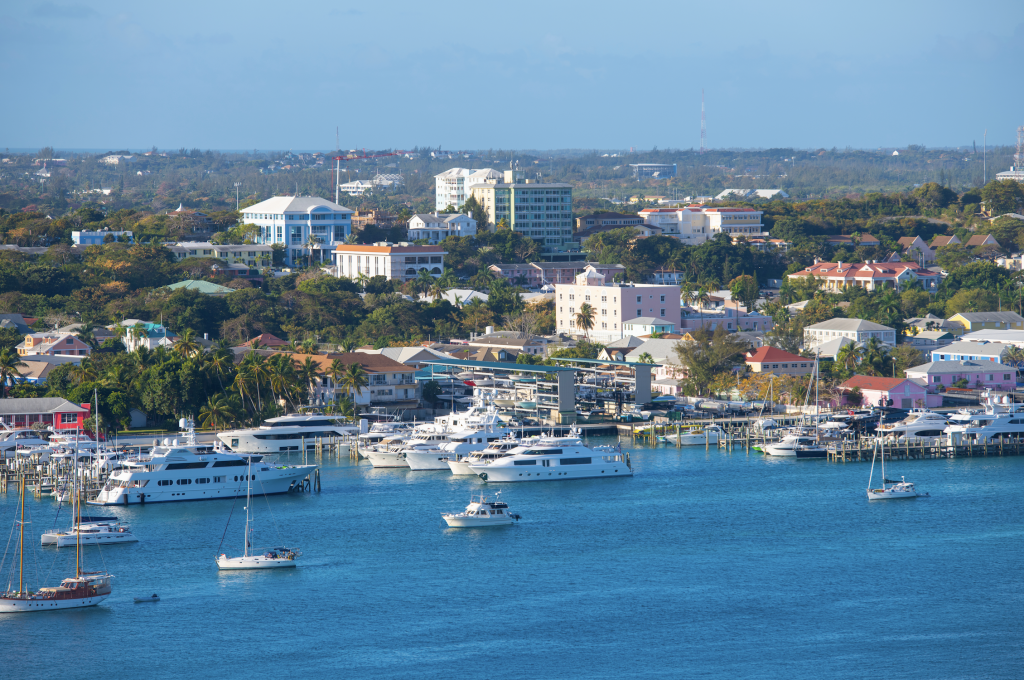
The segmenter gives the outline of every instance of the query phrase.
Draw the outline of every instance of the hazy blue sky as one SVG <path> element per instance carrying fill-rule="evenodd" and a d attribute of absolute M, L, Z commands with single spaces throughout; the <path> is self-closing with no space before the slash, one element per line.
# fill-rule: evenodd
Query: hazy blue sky
<path fill-rule="evenodd" d="M 409 148 L 415 145 L 442 145 L 445 149 L 514 148 L 520 149 L 698 147 L 701 90 L 706 90 L 708 142 L 711 147 L 860 147 L 971 144 L 988 128 L 990 143 L 1011 143 L 1024 119 L 1024 1 L 977 2 L 874 0 L 855 2 L 537 2 L 388 2 L 136 0 L 26 1 L 0 5 L 0 79 L 6 97 L 0 108 L 0 147 L 128 148 L 331 149 L 339 126 L 342 148 Z"/>

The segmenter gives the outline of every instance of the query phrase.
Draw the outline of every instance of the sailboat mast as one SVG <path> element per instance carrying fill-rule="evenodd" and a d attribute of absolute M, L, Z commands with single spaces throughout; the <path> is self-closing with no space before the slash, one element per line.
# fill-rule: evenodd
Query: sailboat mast
<path fill-rule="evenodd" d="M 74 465 L 74 497 L 73 501 L 74 517 L 74 523 L 76 534 L 76 578 L 81 576 L 81 517 L 80 496 L 81 492 L 79 486 L 78 455 L 79 451 L 78 446 L 78 438 L 76 435 L 76 441 Z"/>
<path fill-rule="evenodd" d="M 244 556 L 247 557 L 249 556 L 248 550 L 250 541 L 250 533 L 251 479 L 251 455 L 247 457 L 247 486 L 246 509 L 245 543 L 244 550 Z"/>
<path fill-rule="evenodd" d="M 20 540 L 20 548 L 19 553 L 20 557 L 19 570 L 19 595 L 24 594 L 23 579 L 24 555 L 24 547 L 25 499 L 25 477 L 22 473 L 20 486 L 21 498 L 21 503 Z"/>
<path fill-rule="evenodd" d="M 819 440 L 820 428 L 820 409 L 819 388 L 820 384 L 819 363 L 820 347 L 816 348 L 814 372 L 815 374 L 815 404 L 816 408 L 815 429 L 815 434 L 816 444 Z"/>

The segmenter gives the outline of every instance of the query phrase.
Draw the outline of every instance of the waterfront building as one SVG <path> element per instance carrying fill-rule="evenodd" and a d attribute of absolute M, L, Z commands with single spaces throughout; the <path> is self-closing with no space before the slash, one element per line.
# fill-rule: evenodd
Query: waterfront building
<path fill-rule="evenodd" d="M 938 394 L 930 394 L 924 385 L 908 378 L 893 378 L 859 375 L 855 375 L 839 386 L 843 393 L 843 402 L 848 405 L 870 407 L 877 406 L 882 399 L 886 405 L 891 401 L 891 407 L 904 409 L 917 408 L 934 408 L 942 405 L 942 396 Z M 855 388 L 859 391 L 860 401 L 851 400 L 851 395 Z"/>
<path fill-rule="evenodd" d="M 491 178 L 467 186 L 467 190 L 486 210 L 492 231 L 500 221 L 516 232 L 542 242 L 545 252 L 563 250 L 573 241 L 572 230 L 572 185 L 567 183 L 541 183 L 531 179 L 524 179 L 519 171 L 505 170 L 501 180 Z"/>
<path fill-rule="evenodd" d="M 621 338 L 627 335 L 624 326 L 625 321 L 639 317 L 653 317 L 660 322 L 681 327 L 680 286 L 622 283 L 606 283 L 605 276 L 591 267 L 577 276 L 573 284 L 559 284 L 555 286 L 557 331 L 580 337 L 587 335 L 593 340 L 603 342 Z M 586 333 L 575 325 L 575 315 L 585 302 L 594 309 L 593 329 Z"/>
<path fill-rule="evenodd" d="M 935 392 L 941 385 L 946 388 L 953 387 L 957 381 L 966 380 L 966 386 L 972 389 L 991 389 L 1013 391 L 1016 387 L 1016 369 L 992 361 L 933 361 L 928 363 L 907 369 L 905 375 L 928 386 L 929 391 Z"/>
<path fill-rule="evenodd" d="M 338 245 L 335 250 L 335 272 L 338 277 L 358 278 L 360 274 L 369 277 L 381 275 L 389 279 L 408 281 L 416 279 L 422 269 L 434 277 L 440 277 L 444 269 L 444 256 L 448 253 L 440 246 L 416 246 L 404 242 L 396 244 L 382 242 L 371 245 Z"/>
<path fill-rule="evenodd" d="M 256 240 L 258 244 L 268 246 L 279 244 L 285 247 L 285 262 L 290 266 L 301 265 L 312 252 L 313 262 L 329 262 L 336 246 L 343 243 L 351 233 L 351 220 L 352 210 L 325 199 L 314 197 L 277 196 L 243 209 L 242 223 L 257 225 L 260 230 Z"/>
<path fill-rule="evenodd" d="M 979 341 L 981 342 L 959 341 L 940 348 L 934 349 L 931 353 L 931 361 L 969 361 L 1007 363 L 1007 354 L 1013 345 L 1009 343 Z"/>
<path fill-rule="evenodd" d="M 26 428 L 36 425 L 51 427 L 58 431 L 68 431 L 83 430 L 87 428 L 87 418 L 90 412 L 89 404 L 77 405 L 62 398 L 12 398 L 0 399 L 0 422 L 15 429 Z"/>

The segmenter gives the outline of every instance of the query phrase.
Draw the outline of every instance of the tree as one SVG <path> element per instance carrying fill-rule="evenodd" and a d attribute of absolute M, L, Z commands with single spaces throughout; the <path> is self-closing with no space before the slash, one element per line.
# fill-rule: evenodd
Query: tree
<path fill-rule="evenodd" d="M 973 256 L 970 251 L 962 244 L 951 244 L 938 249 L 936 259 L 939 265 L 946 271 L 951 272 L 972 260 Z"/>
<path fill-rule="evenodd" d="M 201 344 L 197 341 L 195 331 L 189 327 L 181 335 L 178 340 L 174 345 L 173 349 L 175 353 L 188 358 L 198 355 L 203 349 Z"/>
<path fill-rule="evenodd" d="M 747 275 L 743 275 L 733 279 L 730 283 L 730 291 L 733 299 L 742 303 L 749 313 L 755 311 L 755 306 L 757 301 L 760 296 L 760 289 L 755 276 Z"/>
<path fill-rule="evenodd" d="M 222 429 L 236 420 L 238 416 L 231 403 L 230 399 L 224 394 L 210 396 L 205 404 L 200 411 L 199 415 L 200 421 L 200 425 L 205 428 Z"/>
<path fill-rule="evenodd" d="M 982 190 L 982 197 L 986 208 L 994 215 L 999 215 L 1010 212 L 1024 212 L 1024 189 L 1019 182 L 1012 180 L 997 180 L 988 183 Z"/>
<path fill-rule="evenodd" d="M 348 367 L 342 379 L 342 386 L 346 392 L 353 400 L 362 390 L 368 386 L 368 377 L 362 365 L 358 363 L 353 363 L 348 365 Z"/>
<path fill-rule="evenodd" d="M 0 351 L 0 382 L 3 396 L 6 397 L 9 384 L 13 382 L 14 378 L 19 377 L 22 375 L 17 369 L 28 365 L 21 360 L 17 354 L 6 348 Z"/>
<path fill-rule="evenodd" d="M 346 371 L 346 366 L 340 359 L 334 358 L 325 373 L 332 381 L 332 387 L 336 388 L 340 386 Z"/>
<path fill-rule="evenodd" d="M 864 359 L 864 348 L 860 345 L 856 343 L 850 343 L 841 347 L 836 356 L 835 361 L 835 365 L 840 367 L 847 376 L 854 374 L 857 368 Z"/>
<path fill-rule="evenodd" d="M 584 333 L 588 342 L 589 340 L 589 331 L 593 329 L 596 311 L 589 303 L 584 302 L 574 317 L 574 322 L 577 328 L 581 329 Z"/>
<path fill-rule="evenodd" d="M 321 374 L 319 364 L 308 355 L 297 370 L 297 378 L 307 387 L 307 395 L 311 400 L 316 380 Z"/>
<path fill-rule="evenodd" d="M 728 333 L 721 325 L 713 332 L 703 327 L 691 333 L 692 341 L 681 340 L 673 347 L 680 367 L 685 374 L 687 386 L 698 396 L 705 394 L 717 374 L 730 370 L 734 365 L 740 362 L 742 354 L 749 346 L 746 342 Z"/>
<path fill-rule="evenodd" d="M 541 315 L 535 311 L 526 310 L 516 314 L 506 315 L 503 320 L 504 329 L 510 331 L 515 331 L 517 339 L 528 339 L 534 336 Z"/>
<path fill-rule="evenodd" d="M 638 358 L 638 363 L 653 364 L 655 363 L 653 357 L 647 352 L 643 352 Z"/>

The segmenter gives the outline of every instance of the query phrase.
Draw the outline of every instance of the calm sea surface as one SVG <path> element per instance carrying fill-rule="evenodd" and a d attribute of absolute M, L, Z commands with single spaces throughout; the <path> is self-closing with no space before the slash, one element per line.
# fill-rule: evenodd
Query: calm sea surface
<path fill-rule="evenodd" d="M 520 678 L 1018 678 L 1024 675 L 1024 598 L 1021 588 L 1024 522 L 1024 458 L 897 462 L 888 471 L 916 482 L 931 498 L 870 503 L 865 499 L 868 465 L 781 460 L 689 447 L 632 450 L 635 478 L 505 485 L 503 499 L 525 519 L 516 526 L 478 530 L 446 530 L 438 513 L 461 510 L 482 483 L 446 473 L 372 469 L 368 463 L 333 462 L 324 466 L 321 493 L 254 499 L 260 545 L 295 544 L 306 553 L 295 571 L 219 573 L 213 563 L 233 502 L 215 501 L 108 509 L 129 522 L 139 543 L 88 549 L 89 567 L 104 566 L 116 575 L 114 594 L 98 607 L 74 611 L 0 616 L 0 678 L 453 678 L 509 679 Z M 29 499 L 33 549 L 29 570 L 53 585 L 73 567 L 74 549 L 40 549 L 38 535 L 52 525 L 56 503 Z M 244 511 L 239 500 L 224 546 L 229 555 L 240 551 Z M 6 545 L 17 497 L 0 495 L 1 541 Z M 159 604 L 133 604 L 132 597 L 157 593 Z"/>

